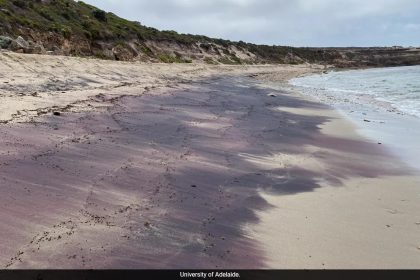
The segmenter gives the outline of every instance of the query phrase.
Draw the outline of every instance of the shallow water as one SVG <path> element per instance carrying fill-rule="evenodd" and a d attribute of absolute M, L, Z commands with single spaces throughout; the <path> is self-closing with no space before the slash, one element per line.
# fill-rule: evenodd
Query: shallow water
<path fill-rule="evenodd" d="M 372 141 L 385 145 L 393 152 L 414 168 L 420 171 L 420 66 L 412 66 L 408 67 L 401 67 L 361 70 L 342 71 L 325 74 L 313 75 L 294 79 L 289 82 L 303 93 L 322 102 L 330 105 L 337 109 L 350 119 L 357 125 L 359 133 L 365 136 Z"/>
<path fill-rule="evenodd" d="M 420 66 L 411 66 L 409 67 L 400 67 L 360 70 L 332 72 L 325 74 L 309 76 L 292 80 L 291 84 L 297 86 L 304 87 L 306 91 L 318 97 L 324 101 L 334 99 L 334 102 L 351 103 L 362 103 L 370 106 L 375 109 L 395 110 L 407 114 L 420 117 Z"/>

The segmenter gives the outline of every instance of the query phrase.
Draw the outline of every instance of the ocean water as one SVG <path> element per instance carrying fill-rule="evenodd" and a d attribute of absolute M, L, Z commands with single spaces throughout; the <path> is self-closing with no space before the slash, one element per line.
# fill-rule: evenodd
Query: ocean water
<path fill-rule="evenodd" d="M 390 151 L 420 173 L 420 65 L 410 67 L 401 67 L 330 72 L 326 74 L 313 75 L 294 79 L 289 82 L 302 93 L 334 107 L 356 124 L 358 132 L 374 143 L 381 143 Z"/>
<path fill-rule="evenodd" d="M 420 118 L 420 66 L 412 66 L 408 67 L 400 67 L 360 70 L 344 71 L 336 71 L 325 74 L 308 76 L 292 80 L 290 84 L 303 88 L 303 91 L 325 103 L 332 103 L 336 105 L 341 105 L 342 108 L 350 107 L 352 103 L 371 107 L 371 109 L 393 111 L 414 116 Z"/>

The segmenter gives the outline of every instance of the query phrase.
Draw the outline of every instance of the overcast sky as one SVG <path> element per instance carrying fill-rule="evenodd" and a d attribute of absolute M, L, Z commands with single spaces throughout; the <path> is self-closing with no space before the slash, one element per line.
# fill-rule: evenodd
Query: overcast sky
<path fill-rule="evenodd" d="M 420 0 L 151 0 L 84 0 L 88 3 L 94 5 L 128 19 L 139 21 L 143 24 L 163 30 L 175 30 L 180 33 L 203 34 L 213 37 L 266 44 L 301 46 L 383 46 L 387 45 L 420 46 Z"/>

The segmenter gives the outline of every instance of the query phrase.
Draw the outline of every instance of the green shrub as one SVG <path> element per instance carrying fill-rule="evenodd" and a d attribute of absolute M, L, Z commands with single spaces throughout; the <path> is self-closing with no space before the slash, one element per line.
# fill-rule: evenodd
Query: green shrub
<path fill-rule="evenodd" d="M 50 11 L 44 10 L 40 10 L 39 13 L 41 16 L 50 21 L 53 21 L 54 20 L 53 16 L 48 12 Z"/>
<path fill-rule="evenodd" d="M 18 7 L 23 9 L 27 8 L 27 2 L 22 0 L 15 0 L 11 2 L 14 3 L 12 4 Z"/>
<path fill-rule="evenodd" d="M 214 65 L 218 63 L 216 62 L 211 58 L 209 57 L 206 57 L 205 59 L 204 57 L 204 62 L 207 64 L 209 64 Z"/>
<path fill-rule="evenodd" d="M 72 32 L 71 28 L 67 26 L 64 26 L 61 30 L 62 35 L 66 38 L 69 39 L 71 38 Z"/>
<path fill-rule="evenodd" d="M 174 56 L 167 54 L 161 54 L 163 53 L 159 54 L 158 53 L 157 57 L 161 62 L 166 63 L 192 63 L 192 60 L 190 59 L 186 59 L 179 56 Z"/>
<path fill-rule="evenodd" d="M 141 48 L 142 52 L 149 56 L 153 56 L 154 54 L 152 50 L 150 48 L 146 46 L 142 46 Z"/>
<path fill-rule="evenodd" d="M 107 22 L 107 17 L 105 12 L 101 10 L 94 10 L 92 13 L 94 17 L 98 20 L 102 22 Z"/>
<path fill-rule="evenodd" d="M 211 51 L 212 46 L 210 44 L 206 43 L 201 43 L 200 45 L 200 49 L 201 48 L 208 52 L 210 49 Z"/>
<path fill-rule="evenodd" d="M 223 57 L 218 59 L 219 62 L 223 64 L 233 65 L 240 64 L 242 63 L 239 58 L 232 56 L 230 57 Z"/>

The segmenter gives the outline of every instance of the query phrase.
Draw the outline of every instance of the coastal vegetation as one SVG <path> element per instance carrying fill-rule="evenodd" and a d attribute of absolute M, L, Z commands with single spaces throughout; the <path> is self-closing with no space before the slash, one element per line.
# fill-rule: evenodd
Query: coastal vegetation
<path fill-rule="evenodd" d="M 130 61 L 135 60 L 170 63 L 185 63 L 196 62 L 230 64 L 292 64 L 311 63 L 328 64 L 340 67 L 381 66 L 411 65 L 420 64 L 420 49 L 390 48 L 299 48 L 287 46 L 280 46 L 258 45 L 241 41 L 235 42 L 228 40 L 211 38 L 201 35 L 181 34 L 175 31 L 162 31 L 144 25 L 139 22 L 127 20 L 81 1 L 65 0 L 0 0 L 0 48 L 19 52 L 49 54 L 81 56 L 91 56 L 106 59 Z"/>

